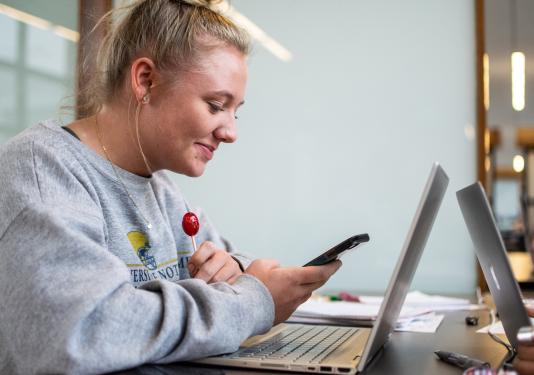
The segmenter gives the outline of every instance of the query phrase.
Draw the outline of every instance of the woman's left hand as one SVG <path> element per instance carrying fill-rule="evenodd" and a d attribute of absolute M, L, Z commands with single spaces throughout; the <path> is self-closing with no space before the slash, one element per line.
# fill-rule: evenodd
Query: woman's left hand
<path fill-rule="evenodd" d="M 188 265 L 189 272 L 192 277 L 201 279 L 209 283 L 219 282 L 224 281 L 224 282 L 233 283 L 242 273 L 238 263 L 226 250 L 217 248 L 214 243 L 205 240 L 194 253 L 190 259 Z"/>
<path fill-rule="evenodd" d="M 520 344 L 517 348 L 517 355 L 513 363 L 514 369 L 521 375 L 530 375 L 534 374 L 534 347 Z"/>
<path fill-rule="evenodd" d="M 527 345 L 523 344 L 519 344 L 517 348 L 517 355 L 515 359 L 513 364 L 516 371 L 521 375 L 534 375 L 534 346 L 531 344 Z M 525 306 L 529 316 L 534 318 L 534 306 L 531 304 Z"/>

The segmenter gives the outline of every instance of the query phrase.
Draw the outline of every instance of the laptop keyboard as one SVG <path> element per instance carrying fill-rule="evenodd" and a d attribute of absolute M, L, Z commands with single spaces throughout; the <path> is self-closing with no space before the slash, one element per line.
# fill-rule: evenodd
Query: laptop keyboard
<path fill-rule="evenodd" d="M 338 347 L 357 333 L 359 329 L 348 327 L 320 326 L 313 326 L 299 325 L 295 327 L 290 326 L 269 339 L 251 347 L 240 349 L 236 352 L 226 355 L 227 358 L 243 358 L 254 359 L 259 361 L 266 360 L 272 361 L 275 360 L 308 364 L 309 363 L 320 363 L 324 359 Z"/>

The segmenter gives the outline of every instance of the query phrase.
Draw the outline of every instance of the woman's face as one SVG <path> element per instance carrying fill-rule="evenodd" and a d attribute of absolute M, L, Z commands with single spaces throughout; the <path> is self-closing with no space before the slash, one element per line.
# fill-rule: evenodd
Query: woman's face
<path fill-rule="evenodd" d="M 221 46 L 207 53 L 201 60 L 200 66 L 185 72 L 179 72 L 176 82 L 166 86 L 164 81 L 152 89 L 149 104 L 142 105 L 140 120 L 141 143 L 150 164 L 153 170 L 166 169 L 193 177 L 202 175 L 207 164 L 215 155 L 220 143 L 231 143 L 237 139 L 236 120 L 236 110 L 243 104 L 247 77 L 246 57 L 234 47 Z"/>

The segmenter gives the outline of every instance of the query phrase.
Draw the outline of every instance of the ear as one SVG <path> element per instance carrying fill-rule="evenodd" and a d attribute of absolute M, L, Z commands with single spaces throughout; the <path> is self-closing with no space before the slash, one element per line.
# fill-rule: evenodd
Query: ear
<path fill-rule="evenodd" d="M 154 84 L 156 72 L 155 63 L 149 58 L 145 57 L 141 57 L 134 60 L 131 66 L 130 73 L 131 88 L 137 102 L 147 104 L 150 93 L 150 89 Z"/>

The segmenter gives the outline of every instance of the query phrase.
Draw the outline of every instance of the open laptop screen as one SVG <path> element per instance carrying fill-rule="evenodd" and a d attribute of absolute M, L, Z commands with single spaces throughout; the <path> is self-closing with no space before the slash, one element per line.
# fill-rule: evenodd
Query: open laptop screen
<path fill-rule="evenodd" d="M 385 343 L 393 330 L 411 283 L 438 212 L 449 182 L 449 178 L 439 164 L 435 163 L 430 173 L 409 231 L 385 295 L 384 301 L 381 307 L 369 339 L 370 345 L 367 345 L 358 368 L 361 372 L 367 363 Z"/>
<path fill-rule="evenodd" d="M 475 183 L 457 192 L 457 198 L 469 232 L 475 247 L 475 251 L 494 301 L 508 339 L 513 346 L 517 346 L 516 334 L 521 326 L 530 326 L 530 320 L 523 304 L 520 289 L 513 275 L 502 239 L 485 193 L 480 183 Z"/>

